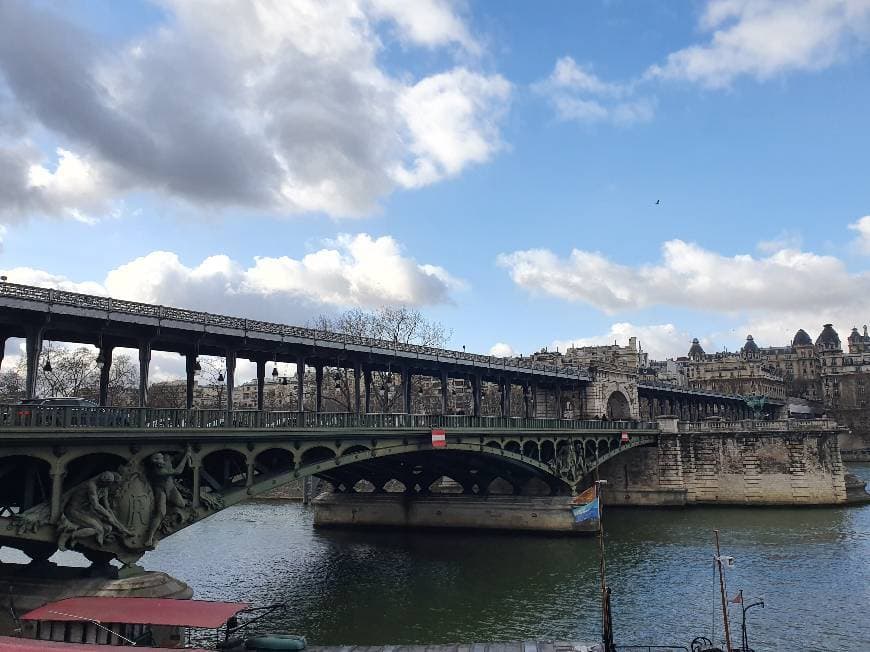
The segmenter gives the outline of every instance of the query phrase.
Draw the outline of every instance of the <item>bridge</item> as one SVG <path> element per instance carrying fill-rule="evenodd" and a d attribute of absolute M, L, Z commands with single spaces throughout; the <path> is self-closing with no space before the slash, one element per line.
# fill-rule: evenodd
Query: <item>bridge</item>
<path fill-rule="evenodd" d="M 131 563 L 160 539 L 225 507 L 312 474 L 331 482 L 337 492 L 354 493 L 364 482 L 374 492 L 384 492 L 390 485 L 411 495 L 427 495 L 436 481 L 446 476 L 456 481 L 467 495 L 486 495 L 498 479 L 516 495 L 569 495 L 600 465 L 626 450 L 656 444 L 656 423 L 468 416 L 235 411 L 229 423 L 223 410 L 85 408 L 8 405 L 0 408 L 0 543 L 21 549 L 36 559 L 49 557 L 58 546 L 79 549 L 91 560 L 104 562 L 113 557 Z M 444 447 L 433 442 L 433 430 L 446 432 Z"/>
<path fill-rule="evenodd" d="M 637 382 L 636 376 L 617 369 L 583 369 L 546 365 L 529 358 L 501 358 L 43 288 L 0 282 L 0 340 L 14 337 L 26 339 L 26 395 L 33 396 L 44 340 L 96 345 L 101 361 L 100 408 L 0 405 L 0 543 L 22 549 L 34 559 L 46 559 L 58 548 L 74 548 L 100 564 L 114 557 L 131 564 L 164 537 L 223 508 L 286 483 L 312 475 L 328 480 L 339 493 L 397 490 L 416 497 L 434 491 L 437 480 L 448 476 L 468 495 L 487 495 L 497 487 L 517 495 L 568 495 L 587 485 L 594 470 L 628 451 L 659 446 L 662 419 L 698 420 L 708 416 L 737 419 L 749 416 L 742 397 Z M 148 407 L 148 372 L 154 350 L 180 353 L 186 360 L 187 407 L 179 410 Z M 271 362 L 296 363 L 296 405 L 303 406 L 306 392 L 314 392 L 314 412 L 262 410 L 266 367 Z M 139 349 L 139 407 L 107 406 L 109 371 L 116 348 Z M 199 355 L 222 356 L 226 364 L 226 409 L 205 410 L 192 407 L 196 371 Z M 353 410 L 347 414 L 322 411 L 322 385 L 325 368 L 343 368 L 353 373 Z M 402 413 L 372 413 L 372 373 L 401 374 Z M 239 358 L 257 363 L 258 410 L 233 408 L 233 376 Z M 411 379 L 417 375 L 440 379 L 440 414 L 415 414 Z M 448 379 L 461 378 L 471 380 L 473 413 L 466 416 L 448 414 Z M 497 383 L 501 396 L 498 415 L 482 415 L 481 389 L 484 382 Z M 522 417 L 511 416 L 511 388 L 522 387 Z M 314 388 L 306 388 L 305 367 L 314 367 Z M 432 435 L 444 431 L 445 446 Z"/>

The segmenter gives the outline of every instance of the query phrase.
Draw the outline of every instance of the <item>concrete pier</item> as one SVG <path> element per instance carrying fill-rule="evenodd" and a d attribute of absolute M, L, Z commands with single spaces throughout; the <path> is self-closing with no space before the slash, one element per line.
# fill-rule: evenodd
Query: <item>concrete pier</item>
<path fill-rule="evenodd" d="M 549 532 L 567 534 L 594 534 L 597 529 L 597 521 L 578 524 L 574 523 L 568 497 L 478 496 L 409 496 L 402 494 L 323 494 L 314 501 L 316 526 L 342 526 L 448 528 Z"/>

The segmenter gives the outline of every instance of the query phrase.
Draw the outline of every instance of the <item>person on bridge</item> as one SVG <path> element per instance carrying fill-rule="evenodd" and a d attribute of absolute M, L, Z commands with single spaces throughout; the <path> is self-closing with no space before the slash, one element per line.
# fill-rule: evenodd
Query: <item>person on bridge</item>
<path fill-rule="evenodd" d="M 163 453 L 158 452 L 150 456 L 150 473 L 152 477 L 152 488 L 154 492 L 154 509 L 145 545 L 153 549 L 155 535 L 166 516 L 168 504 L 182 510 L 187 504 L 176 484 L 175 477 L 181 474 L 193 456 L 189 447 L 177 465 L 173 466 L 171 460 Z"/>

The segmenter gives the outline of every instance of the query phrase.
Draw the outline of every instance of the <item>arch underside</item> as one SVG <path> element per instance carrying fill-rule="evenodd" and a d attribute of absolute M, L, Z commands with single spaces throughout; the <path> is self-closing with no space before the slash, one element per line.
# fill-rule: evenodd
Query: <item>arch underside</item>
<path fill-rule="evenodd" d="M 132 457 L 107 452 L 80 454 L 70 451 L 64 474 L 63 496 L 104 472 L 136 468 L 137 460 L 148 460 L 159 451 L 183 470 L 175 476 L 181 512 L 170 509 L 157 537 L 161 539 L 220 510 L 309 475 L 324 479 L 339 493 L 400 491 L 410 494 L 449 493 L 475 495 L 495 493 L 521 495 L 565 495 L 580 487 L 598 465 L 632 447 L 655 444 L 655 437 L 637 437 L 626 445 L 614 434 L 593 437 L 573 438 L 566 434 L 564 438 L 517 438 L 498 436 L 476 442 L 451 443 L 445 448 L 433 448 L 429 442 L 383 441 L 337 442 L 311 441 L 302 445 L 218 445 L 201 449 L 189 465 L 178 462 L 184 458 L 184 444 L 144 446 Z M 0 514 L 0 543 L 20 548 L 33 557 L 46 558 L 54 550 L 60 531 L 49 520 L 50 477 L 47 460 L 28 455 L 0 456 L 0 472 L 12 481 L 0 498 L 5 513 Z M 75 542 L 74 548 L 94 559 L 124 558 L 134 559 L 148 548 L 123 548 L 120 536 L 99 546 L 92 537 Z M 35 517 L 22 527 L 22 515 Z M 194 464 L 199 484 L 195 484 Z M 119 506 L 125 499 L 111 503 Z"/>

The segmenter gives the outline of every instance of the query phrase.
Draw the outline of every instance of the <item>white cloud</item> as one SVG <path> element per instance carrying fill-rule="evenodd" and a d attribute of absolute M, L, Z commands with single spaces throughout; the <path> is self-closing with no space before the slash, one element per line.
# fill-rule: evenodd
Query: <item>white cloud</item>
<path fill-rule="evenodd" d="M 691 344 L 691 336 L 671 323 L 652 325 L 636 325 L 629 322 L 618 322 L 612 324 L 607 333 L 593 336 L 554 340 L 550 346 L 551 350 L 565 351 L 570 347 L 609 345 L 615 343 L 627 347 L 630 337 L 637 337 L 640 347 L 649 354 L 652 359 L 665 359 L 685 354 Z"/>
<path fill-rule="evenodd" d="M 863 0 L 710 0 L 701 16 L 700 28 L 709 34 L 709 41 L 671 53 L 663 64 L 650 67 L 646 74 L 647 78 L 681 79 L 715 88 L 728 87 L 737 77 L 748 76 L 761 81 L 793 71 L 810 71 L 823 69 L 847 57 L 853 49 L 864 47 L 870 39 L 870 3 Z"/>
<path fill-rule="evenodd" d="M 413 43 L 432 48 L 454 43 L 460 45 L 471 54 L 479 54 L 482 48 L 477 41 L 469 32 L 466 26 L 456 13 L 450 3 L 440 0 L 415 0 L 411 2 L 404 0 L 367 0 L 375 16 L 393 20 L 400 28 L 400 37 Z"/>
<path fill-rule="evenodd" d="M 460 16 L 443 0 L 404 3 L 391 0 L 237 0 L 229 2 L 164 0 L 166 23 L 118 47 L 84 32 L 42 7 L 13 0 L 0 4 L 0 114 L 15 117 L 15 128 L 0 129 L 0 220 L 8 222 L 38 214 L 87 220 L 107 213 L 129 192 L 146 191 L 209 211 L 236 206 L 274 214 L 320 212 L 339 217 L 369 215 L 394 188 L 428 185 L 489 160 L 501 146 L 499 126 L 511 95 L 511 85 L 500 76 L 473 69 L 480 46 Z M 466 65 L 416 78 L 403 68 L 387 70 L 381 63 L 386 46 L 380 31 L 390 28 L 403 44 L 465 55 Z M 55 137 L 60 158 L 55 168 L 34 145 L 37 133 L 41 142 Z"/>
<path fill-rule="evenodd" d="M 596 252 L 573 250 L 566 260 L 547 250 L 525 250 L 499 256 L 498 263 L 507 269 L 515 283 L 529 290 L 569 300 L 588 303 L 608 313 L 659 305 L 678 306 L 725 313 L 788 310 L 798 304 L 813 305 L 818 311 L 870 301 L 870 273 L 848 273 L 841 259 L 792 249 L 782 249 L 762 258 L 744 254 L 729 257 L 680 240 L 671 240 L 662 244 L 662 259 L 659 263 L 633 266 L 619 264 Z"/>
<path fill-rule="evenodd" d="M 492 346 L 489 351 L 489 355 L 497 357 L 512 357 L 516 355 L 513 347 L 508 344 L 502 342 L 498 342 Z"/>
<path fill-rule="evenodd" d="M 74 282 L 62 276 L 31 268 L 16 268 L 3 271 L 13 282 L 171 305 L 220 313 L 238 314 L 250 317 L 304 323 L 322 312 L 350 306 L 370 307 L 397 304 L 421 306 L 451 302 L 451 292 L 463 288 L 463 283 L 438 266 L 419 264 L 403 253 L 399 244 L 389 236 L 374 238 L 366 234 L 343 235 L 325 247 L 298 259 L 287 257 L 256 257 L 252 265 L 247 266 L 224 255 L 210 256 L 194 266 L 185 265 L 174 252 L 156 251 L 122 265 L 108 272 L 103 282 Z"/>
<path fill-rule="evenodd" d="M 862 253 L 870 255 L 870 215 L 861 218 L 854 223 L 850 224 L 848 228 L 857 232 L 857 236 L 853 243 Z"/>
<path fill-rule="evenodd" d="M 511 85 L 500 76 L 485 77 L 460 68 L 449 72 L 431 76 L 404 90 L 398 101 L 398 108 L 406 123 L 410 134 L 409 149 L 413 156 L 410 165 L 402 164 L 395 168 L 394 177 L 403 187 L 414 187 L 427 185 L 443 177 L 455 176 L 470 163 L 486 162 L 501 146 L 498 124 L 510 95 Z"/>
<path fill-rule="evenodd" d="M 571 57 L 566 56 L 557 60 L 554 69 L 548 78 L 537 83 L 533 87 L 535 91 L 548 99 L 560 120 L 586 123 L 607 122 L 620 125 L 627 125 L 638 122 L 646 122 L 652 119 L 655 111 L 655 103 L 652 98 L 635 96 L 635 85 L 606 82 L 599 78 L 590 67 L 579 64 Z"/>

